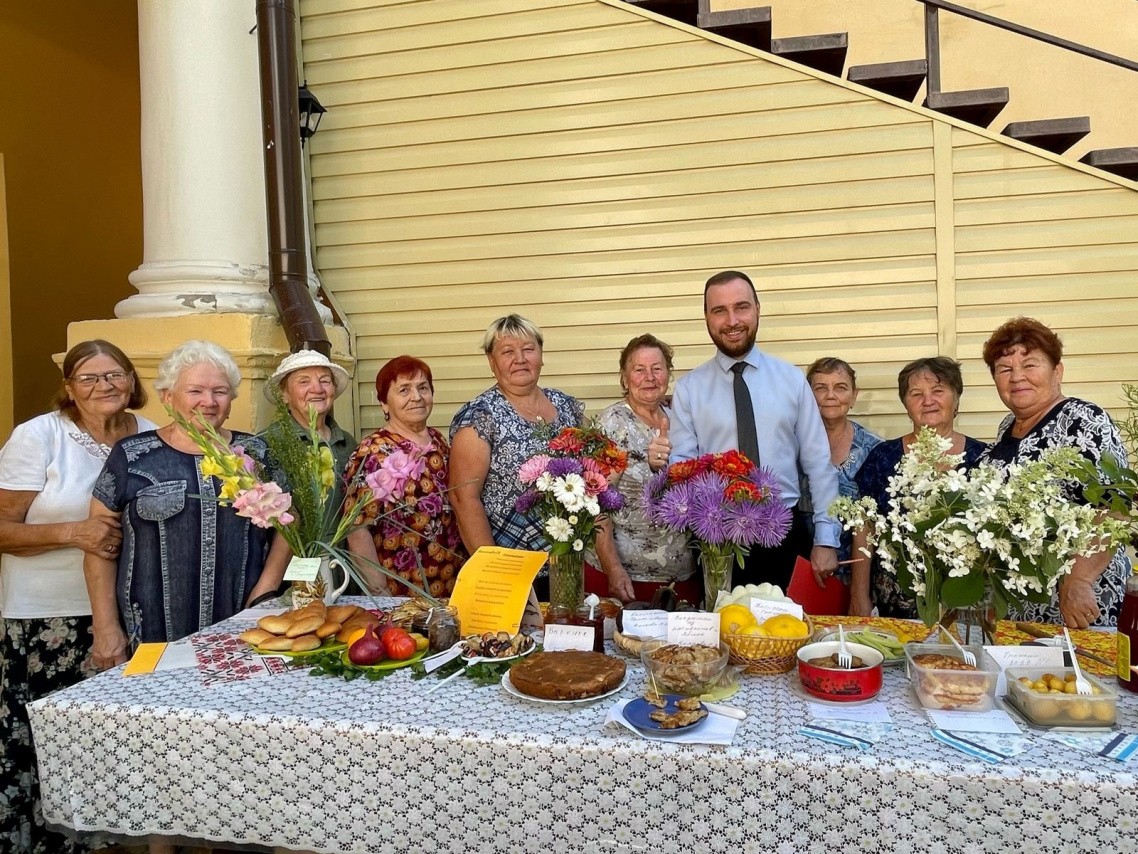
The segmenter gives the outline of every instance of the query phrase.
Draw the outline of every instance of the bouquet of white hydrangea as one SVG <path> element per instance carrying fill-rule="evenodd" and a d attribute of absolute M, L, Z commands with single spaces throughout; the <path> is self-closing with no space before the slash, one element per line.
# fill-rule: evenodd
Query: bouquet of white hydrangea
<path fill-rule="evenodd" d="M 895 574 L 902 589 L 913 592 L 921 619 L 930 627 L 938 621 L 941 608 L 969 608 L 990 596 L 998 617 L 1005 617 L 1010 604 L 1049 602 L 1061 578 L 1070 572 L 1077 556 L 1089 556 L 1126 543 L 1129 525 L 1095 507 L 1068 499 L 1071 485 L 1088 486 L 1095 470 L 1072 447 L 1048 450 L 1039 460 L 1000 469 L 985 463 L 967 473 L 958 469 L 963 456 L 950 454 L 951 441 L 923 427 L 888 482 L 889 508 L 883 515 L 872 498 L 839 498 L 830 511 L 850 529 L 866 528 L 869 545 L 874 546 L 884 569 Z"/>

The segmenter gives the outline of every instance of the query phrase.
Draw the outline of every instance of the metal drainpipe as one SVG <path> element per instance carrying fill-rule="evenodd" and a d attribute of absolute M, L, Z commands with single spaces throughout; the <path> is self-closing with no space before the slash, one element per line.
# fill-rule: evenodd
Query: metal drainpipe
<path fill-rule="evenodd" d="M 295 5 L 293 0 L 257 0 L 256 11 L 259 56 L 270 275 L 269 289 L 275 301 L 291 350 L 312 349 L 330 357 L 331 345 L 308 288 L 306 237 L 303 210 L 301 150 L 297 96 L 299 88 L 296 66 L 295 37 Z"/>

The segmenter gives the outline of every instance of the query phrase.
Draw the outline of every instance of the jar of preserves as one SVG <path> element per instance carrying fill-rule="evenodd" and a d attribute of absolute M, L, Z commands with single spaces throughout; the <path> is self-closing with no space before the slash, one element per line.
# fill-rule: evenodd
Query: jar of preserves
<path fill-rule="evenodd" d="M 430 609 L 427 620 L 427 626 L 429 649 L 432 653 L 441 652 L 449 649 L 459 642 L 461 638 L 460 625 L 457 610 L 450 606 L 436 606 Z"/>

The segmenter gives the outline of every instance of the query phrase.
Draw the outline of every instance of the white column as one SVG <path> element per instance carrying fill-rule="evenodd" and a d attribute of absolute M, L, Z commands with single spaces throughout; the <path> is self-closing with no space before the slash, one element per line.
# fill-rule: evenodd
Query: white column
<path fill-rule="evenodd" d="M 254 0 L 138 0 L 141 101 L 141 144 L 144 216 L 144 263 L 128 277 L 139 293 L 117 304 L 115 311 L 118 318 L 224 312 L 276 314 L 268 288 L 266 212 L 257 44 Z"/>

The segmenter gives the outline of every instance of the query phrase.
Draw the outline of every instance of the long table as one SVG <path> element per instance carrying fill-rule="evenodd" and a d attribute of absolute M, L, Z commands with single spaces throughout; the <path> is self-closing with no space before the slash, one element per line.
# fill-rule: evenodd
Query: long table
<path fill-rule="evenodd" d="M 825 744 L 797 733 L 809 716 L 790 676 L 743 677 L 741 692 L 728 703 L 749 710 L 730 748 L 659 743 L 602 724 L 612 700 L 572 708 L 530 704 L 461 677 L 427 696 L 434 677 L 415 682 L 406 669 L 378 682 L 311 677 L 304 668 L 281 676 L 205 686 L 193 668 L 125 678 L 113 670 L 30 705 L 47 821 L 68 828 L 142 838 L 151 834 L 329 852 L 386 851 L 443 852 L 915 852 L 1118 852 L 1135 849 L 1138 832 L 1138 780 L 1129 766 L 1038 738 L 1027 752 L 994 766 L 980 763 L 933 739 L 901 668 L 887 668 L 882 696 L 893 718 L 892 737 L 864 751 Z M 1138 732 L 1138 698 L 1124 696 L 1118 709 L 1121 728 Z M 642 691 L 644 672 L 631 659 L 625 698 Z"/>

